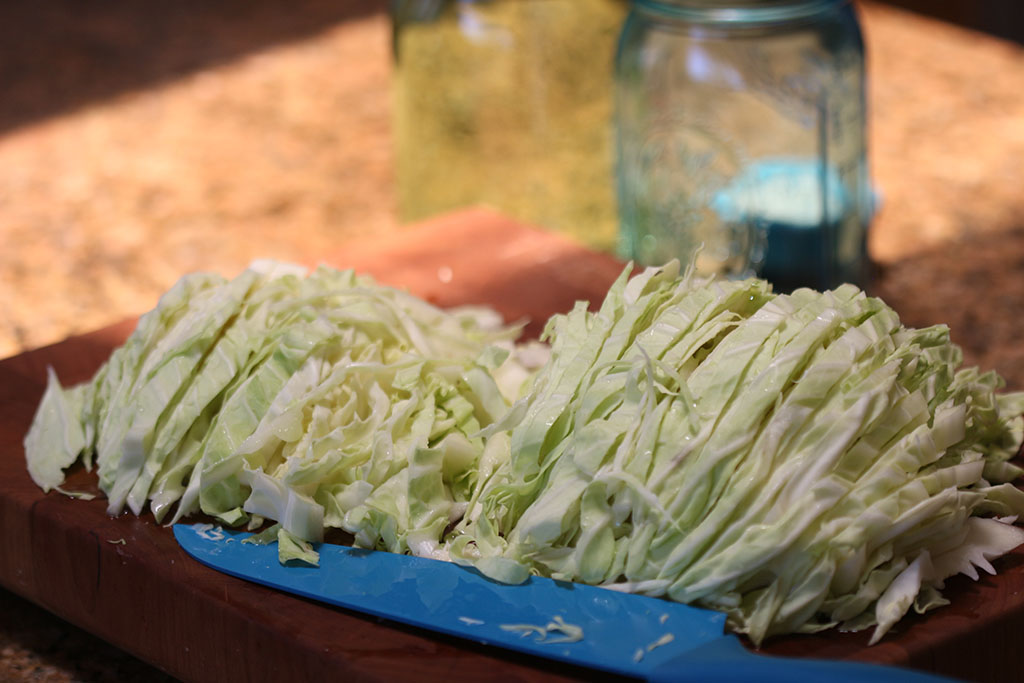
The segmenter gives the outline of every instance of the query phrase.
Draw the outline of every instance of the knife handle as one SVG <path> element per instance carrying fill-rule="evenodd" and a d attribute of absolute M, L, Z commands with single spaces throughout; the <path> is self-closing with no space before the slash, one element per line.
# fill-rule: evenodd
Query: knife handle
<path fill-rule="evenodd" d="M 728 635 L 689 651 L 654 670 L 647 680 L 657 683 L 679 683 L 689 681 L 708 683 L 808 683 L 815 681 L 828 681 L 832 683 L 950 683 L 952 679 L 907 669 L 857 662 L 792 658 L 760 655 L 748 651 L 736 636 Z"/>

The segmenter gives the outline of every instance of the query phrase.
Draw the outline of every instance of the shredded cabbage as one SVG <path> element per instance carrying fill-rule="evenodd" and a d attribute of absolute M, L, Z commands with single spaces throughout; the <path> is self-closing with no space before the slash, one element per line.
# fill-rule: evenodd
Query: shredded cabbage
<path fill-rule="evenodd" d="M 253 542 L 277 542 L 282 560 L 317 564 L 316 543 L 330 527 L 350 532 L 359 546 L 468 563 L 494 579 L 517 584 L 536 574 L 696 604 L 727 613 L 732 627 L 757 643 L 774 634 L 875 627 L 874 643 L 907 613 L 940 607 L 946 577 L 995 571 L 990 562 L 1024 542 L 1024 531 L 1013 523 L 1024 511 L 1024 494 L 1012 483 L 1023 471 L 1011 462 L 1024 436 L 1024 394 L 1000 394 L 1000 377 L 961 366 L 961 355 L 944 326 L 906 329 L 892 309 L 848 284 L 826 293 L 805 290 L 777 296 L 763 280 L 701 280 L 672 263 L 618 279 L 596 312 L 583 303 L 547 322 L 544 345 L 515 345 L 518 329 L 502 327 L 496 314 L 482 309 L 445 311 L 348 271 L 321 268 L 310 274 L 286 264 L 259 262 L 233 280 L 200 273 L 182 278 L 89 383 L 63 390 L 54 372 L 25 442 L 29 473 L 44 490 L 59 487 L 71 463 L 95 464 L 111 514 L 150 507 L 158 522 L 203 512 L 230 526 L 276 522 Z"/>
<path fill-rule="evenodd" d="M 29 473 L 44 491 L 61 485 L 66 470 L 80 455 L 88 468 L 95 452 L 100 487 L 109 499 L 108 512 L 116 516 L 126 505 L 138 515 L 148 503 L 157 520 L 175 521 L 201 511 L 232 527 L 256 517 L 278 521 L 281 557 L 314 563 L 306 542 L 322 540 L 325 528 L 340 528 L 354 535 L 360 545 L 435 556 L 442 553 L 442 533 L 466 506 L 485 443 L 476 433 L 504 414 L 533 370 L 518 359 L 515 327 L 502 327 L 496 313 L 482 309 L 443 311 L 404 292 L 379 285 L 352 272 L 321 267 L 307 277 L 303 268 L 259 261 L 231 281 L 209 274 L 189 274 L 168 292 L 89 383 L 64 390 L 52 370 L 41 407 L 25 441 Z"/>
<path fill-rule="evenodd" d="M 1008 462 L 1020 446 L 1024 394 L 995 394 L 1002 382 L 993 374 L 957 369 L 962 359 L 944 327 L 915 330 L 903 327 L 890 307 L 849 285 L 824 293 L 801 289 L 789 295 L 773 295 L 762 280 L 706 281 L 680 276 L 674 263 L 616 282 L 597 313 L 582 307 L 551 319 L 546 331 L 553 357 L 534 380 L 534 389 L 488 431 L 508 433 L 499 466 L 482 469 L 470 508 L 450 542 L 450 555 L 501 581 L 518 581 L 532 573 L 691 603 L 728 613 L 732 627 L 759 643 L 772 634 L 874 626 L 876 641 L 913 606 L 920 611 L 942 604 L 938 591 L 950 575 L 992 569 L 988 561 L 1024 543 L 1024 531 L 1004 518 L 980 518 L 979 514 L 1017 515 L 1024 511 L 1024 494 L 1007 482 L 1021 472 Z"/>

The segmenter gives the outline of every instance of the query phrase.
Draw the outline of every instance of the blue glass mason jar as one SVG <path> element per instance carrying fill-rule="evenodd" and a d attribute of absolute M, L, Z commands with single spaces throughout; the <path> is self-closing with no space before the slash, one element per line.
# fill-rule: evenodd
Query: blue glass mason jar
<path fill-rule="evenodd" d="M 676 257 L 686 263 L 695 258 L 697 272 L 738 278 L 755 274 L 772 281 L 779 292 L 805 286 L 826 289 L 847 281 L 864 286 L 868 268 L 866 237 L 872 206 L 866 158 L 864 52 L 858 19 L 849 0 L 634 0 L 622 32 L 616 58 L 615 103 L 620 244 L 623 255 L 645 265 L 658 265 Z"/>

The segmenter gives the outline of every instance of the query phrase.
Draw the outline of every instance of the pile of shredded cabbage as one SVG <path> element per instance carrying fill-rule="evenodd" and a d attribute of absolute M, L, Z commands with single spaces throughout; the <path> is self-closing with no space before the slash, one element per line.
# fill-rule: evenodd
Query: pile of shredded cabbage
<path fill-rule="evenodd" d="M 213 274 L 188 274 L 168 292 L 90 382 L 64 390 L 53 373 L 25 443 L 29 473 L 44 491 L 61 486 L 64 470 L 80 458 L 91 469 L 94 459 L 111 516 L 127 506 L 138 515 L 148 503 L 158 522 L 177 504 L 171 523 L 200 511 L 232 526 L 277 520 L 283 558 L 310 557 L 308 543 L 322 540 L 324 528 L 341 528 L 353 534 L 359 546 L 434 555 L 446 527 L 462 517 L 484 448 L 480 430 L 504 414 L 531 371 L 522 361 L 537 352 L 512 347 L 519 329 L 502 327 L 498 313 L 477 307 L 445 312 L 407 293 L 381 286 L 352 272 L 321 267 L 307 277 L 303 269 L 286 264 L 259 261 L 231 281 Z"/>
<path fill-rule="evenodd" d="M 264 537 L 280 541 L 282 559 L 316 560 L 311 546 L 328 527 L 346 529 L 360 546 L 470 563 L 494 579 L 515 583 L 536 574 L 677 600 L 722 611 L 757 644 L 772 634 L 876 626 L 873 643 L 907 613 L 937 607 L 946 577 L 993 570 L 989 561 L 1024 543 L 1024 531 L 1012 523 L 1024 510 L 1024 494 L 1011 483 L 1023 470 L 1010 463 L 1024 435 L 1024 394 L 999 394 L 999 376 L 964 368 L 945 327 L 906 329 L 891 308 L 853 287 L 775 295 L 763 280 L 725 281 L 680 277 L 678 263 L 618 279 L 597 312 L 583 304 L 548 321 L 549 352 L 510 343 L 518 331 L 501 327 L 494 313 L 445 311 L 350 273 L 321 268 L 305 279 L 294 267 L 263 263 L 229 282 L 210 275 L 188 276 L 166 295 L 90 383 L 63 390 L 53 375 L 26 442 L 29 471 L 43 489 L 57 488 L 73 461 L 95 462 L 111 513 L 150 506 L 159 521 L 177 504 L 172 521 L 200 511 L 231 525 L 277 522 Z"/>

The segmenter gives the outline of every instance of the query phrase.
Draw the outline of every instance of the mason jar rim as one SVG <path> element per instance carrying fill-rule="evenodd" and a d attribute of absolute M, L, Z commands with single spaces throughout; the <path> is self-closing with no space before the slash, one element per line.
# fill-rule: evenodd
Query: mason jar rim
<path fill-rule="evenodd" d="M 634 6 L 640 9 L 685 20 L 708 24 L 746 25 L 783 22 L 800 19 L 836 9 L 848 3 L 852 0 L 736 0 L 726 3 L 721 0 L 632 0 Z"/>

